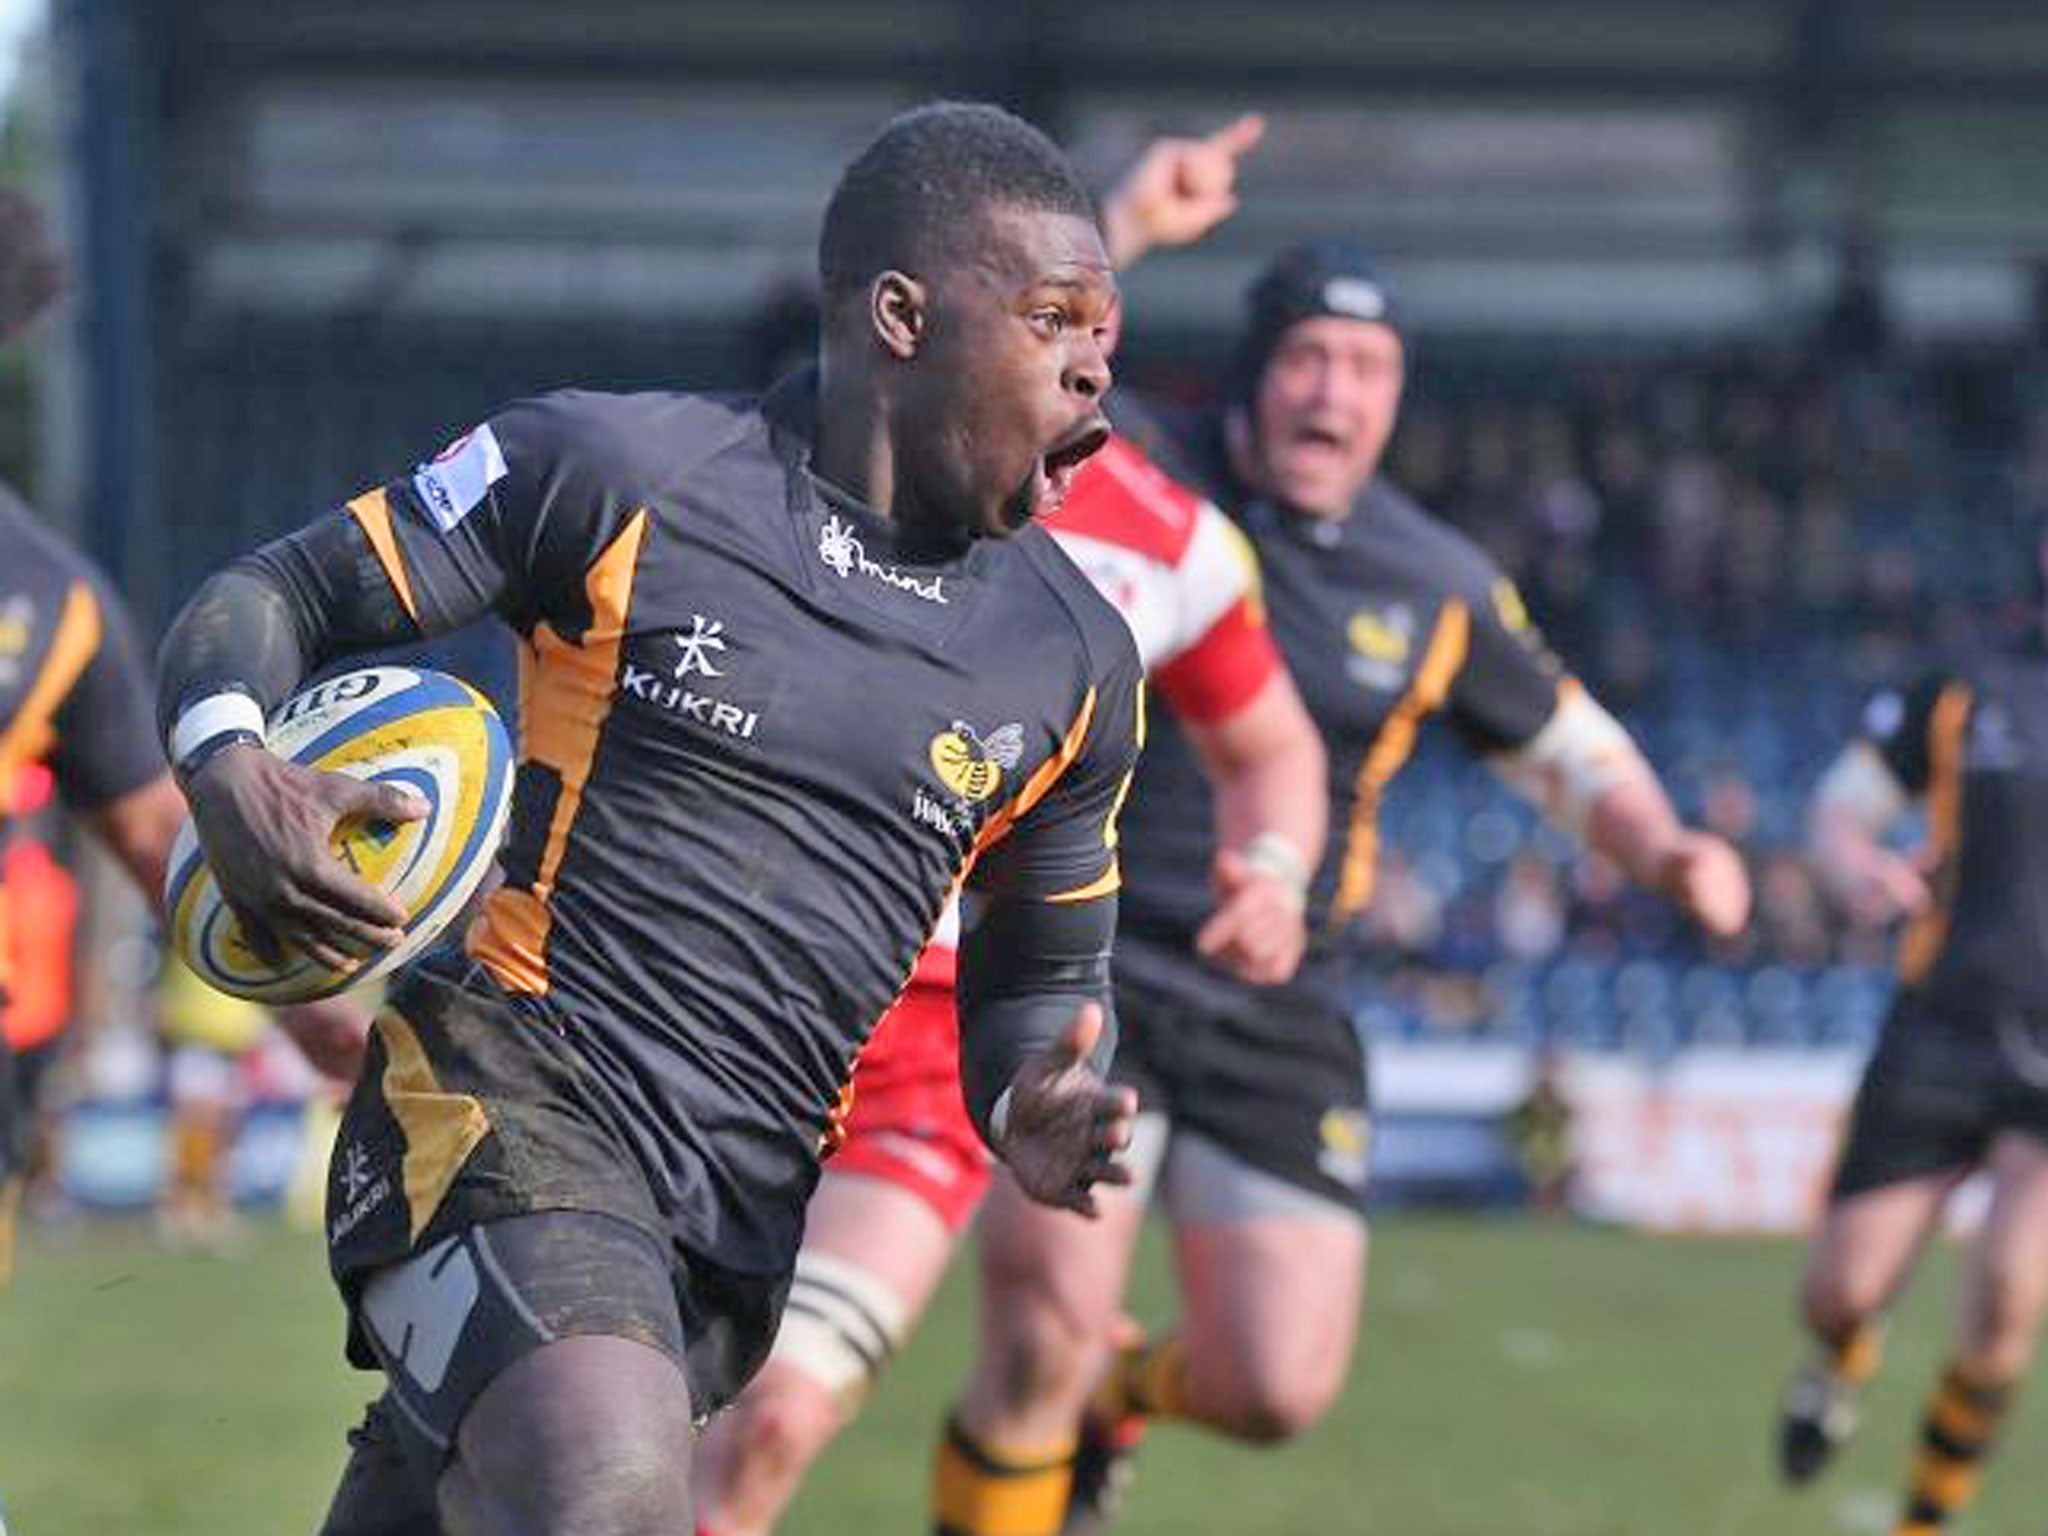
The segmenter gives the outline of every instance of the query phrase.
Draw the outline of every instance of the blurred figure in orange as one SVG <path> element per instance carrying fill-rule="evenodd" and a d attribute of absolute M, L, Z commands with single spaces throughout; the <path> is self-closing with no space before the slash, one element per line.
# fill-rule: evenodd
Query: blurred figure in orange
<path fill-rule="evenodd" d="M 30 763 L 46 764 L 58 792 L 147 892 L 160 891 L 168 850 L 185 811 L 152 730 L 149 686 L 126 617 L 99 572 L 45 528 L 14 492 L 0 484 L 0 786 Z M 38 209 L 20 193 L 0 185 L 0 344 L 25 331 L 61 288 L 62 268 L 48 245 Z M 0 1276 L 11 1263 L 13 1214 L 19 1203 L 25 1138 L 17 1103 L 13 1052 L 0 1047 Z M 12 995 L 16 979 L 0 972 L 0 996 Z M 12 948 L 0 939 L 0 961 Z M 10 899 L 0 917 L 20 904 Z"/>
<path fill-rule="evenodd" d="M 74 951 L 79 905 L 78 883 L 54 854 L 53 776 L 42 763 L 23 766 L 4 794 L 9 823 L 0 862 L 0 881 L 15 904 L 15 920 L 7 932 L 9 986 L 0 1026 L 16 1059 L 17 1086 L 26 1124 L 25 1199 L 34 1206 L 46 1205 L 54 1196 L 54 1127 L 48 1104 L 54 1071 L 64 1053 L 64 1035 L 74 1016 Z"/>

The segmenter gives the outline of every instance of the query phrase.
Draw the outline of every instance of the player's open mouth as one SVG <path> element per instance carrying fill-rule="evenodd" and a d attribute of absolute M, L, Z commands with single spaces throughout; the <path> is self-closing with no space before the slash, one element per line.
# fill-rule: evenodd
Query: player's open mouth
<path fill-rule="evenodd" d="M 1348 436 L 1335 428 L 1318 425 L 1306 425 L 1296 430 L 1292 435 L 1293 445 L 1299 449 L 1306 449 L 1314 453 L 1335 455 L 1347 451 L 1349 446 Z"/>
<path fill-rule="evenodd" d="M 1063 504 L 1082 463 L 1106 443 L 1110 435 L 1108 423 L 1099 414 L 1080 423 L 1042 456 L 1037 472 L 1040 486 L 1036 499 L 1040 513 L 1050 512 Z"/>

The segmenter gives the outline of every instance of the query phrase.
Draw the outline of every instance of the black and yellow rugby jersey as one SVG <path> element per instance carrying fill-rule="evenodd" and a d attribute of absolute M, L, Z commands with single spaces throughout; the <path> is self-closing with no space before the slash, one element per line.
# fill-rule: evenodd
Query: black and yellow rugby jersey
<path fill-rule="evenodd" d="M 1330 840 L 1309 897 L 1314 950 L 1343 948 L 1343 935 L 1371 898 L 1378 854 L 1378 811 L 1386 788 L 1409 759 L 1424 721 L 1441 712 L 1475 752 L 1492 753 L 1524 745 L 1550 720 L 1568 680 L 1531 624 L 1512 585 L 1477 547 L 1380 480 L 1369 486 L 1347 519 L 1305 517 L 1243 495 L 1211 455 L 1205 486 L 1248 535 L 1259 560 L 1268 625 L 1326 746 L 1329 764 Z M 1127 851 L 1120 932 L 1183 952 L 1211 908 L 1209 867 L 1214 851 L 1208 787 L 1193 750 L 1163 714 L 1140 767 L 1124 819 Z"/>
<path fill-rule="evenodd" d="M 467 937 L 468 949 L 510 993 L 536 1001 L 580 1047 L 689 1244 L 737 1270 L 784 1263 L 800 1202 L 747 1199 L 763 1190 L 807 1192 L 819 1143 L 861 1042 L 901 989 L 955 885 L 1003 897 L 1077 904 L 1118 888 L 1114 817 L 1141 735 L 1140 665 L 1124 623 L 1040 529 L 923 556 L 887 521 L 830 493 L 806 470 L 813 394 L 797 380 L 758 407 L 678 394 L 558 394 L 510 407 L 418 471 L 358 498 L 348 506 L 412 623 L 433 634 L 495 609 L 522 636 L 520 768 L 498 889 Z"/>
<path fill-rule="evenodd" d="M 22 765 L 46 762 L 67 805 L 87 813 L 147 785 L 167 770 L 153 727 L 151 694 L 129 623 L 98 572 L 47 528 L 12 491 L 0 484 L 0 789 L 10 785 Z M 5 987 L 4 892 L 0 892 L 0 989 Z"/>
<path fill-rule="evenodd" d="M 2048 650 L 2029 647 L 1990 654 L 1956 669 L 1929 676 L 1905 692 L 1881 691 L 1866 705 L 1862 732 L 1906 790 L 1925 804 L 1934 902 L 1906 929 L 1898 955 L 1901 982 L 1943 1003 L 1925 1016 L 1988 1021 L 2002 1008 L 2048 1009 Z"/>

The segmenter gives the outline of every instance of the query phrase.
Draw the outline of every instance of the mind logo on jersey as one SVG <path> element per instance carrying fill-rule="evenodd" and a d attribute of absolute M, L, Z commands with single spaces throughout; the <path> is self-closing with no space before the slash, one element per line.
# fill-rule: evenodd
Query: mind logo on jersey
<path fill-rule="evenodd" d="M 943 578 L 937 575 L 921 578 L 897 566 L 884 564 L 869 557 L 864 544 L 852 526 L 835 515 L 828 517 L 821 530 L 818 551 L 821 561 L 843 580 L 855 573 L 936 604 L 945 605 L 949 602 L 943 587 Z"/>
<path fill-rule="evenodd" d="M 928 753 L 932 769 L 939 779 L 957 798 L 971 805 L 990 799 L 1000 785 L 1004 771 L 1015 768 L 1023 753 L 1023 735 L 1021 725 L 1014 723 L 1003 726 L 983 737 L 964 722 L 955 720 L 949 729 L 933 737 Z"/>

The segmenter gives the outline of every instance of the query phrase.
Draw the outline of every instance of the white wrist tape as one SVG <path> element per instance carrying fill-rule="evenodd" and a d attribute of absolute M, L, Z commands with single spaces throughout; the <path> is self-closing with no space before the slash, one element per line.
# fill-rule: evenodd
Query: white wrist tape
<path fill-rule="evenodd" d="M 1874 746 L 1859 740 L 1843 751 L 1824 774 L 1814 790 L 1813 806 L 1836 811 L 1874 837 L 1881 837 L 1911 809 L 1911 797 Z"/>
<path fill-rule="evenodd" d="M 1309 879 L 1308 861 L 1298 848 L 1282 834 L 1269 831 L 1256 835 L 1241 849 L 1241 856 L 1250 867 L 1281 885 L 1299 903 L 1305 902 Z"/>
<path fill-rule="evenodd" d="M 173 728 L 168 750 L 173 767 L 180 766 L 207 744 L 220 736 L 243 732 L 251 732 L 260 740 L 264 737 L 266 724 L 262 708 L 254 698 L 242 692 L 229 690 L 207 696 L 193 703 L 181 712 Z"/>
<path fill-rule="evenodd" d="M 1012 1102 L 1013 1089 L 1007 1086 L 998 1097 L 991 1109 L 989 1120 L 989 1140 L 991 1147 L 999 1151 L 1007 1138 L 1007 1128 Z"/>
<path fill-rule="evenodd" d="M 1555 711 L 1539 733 L 1520 748 L 1488 759 L 1495 774 L 1564 830 L 1583 837 L 1593 806 L 1608 789 L 1628 776 L 1641 762 L 1641 753 L 1624 727 L 1582 687 L 1569 681 Z"/>

